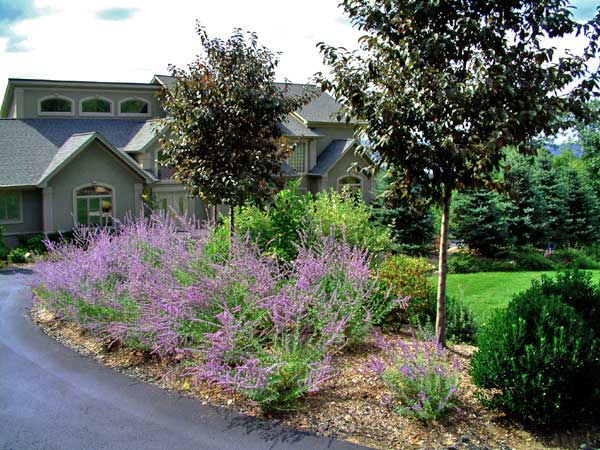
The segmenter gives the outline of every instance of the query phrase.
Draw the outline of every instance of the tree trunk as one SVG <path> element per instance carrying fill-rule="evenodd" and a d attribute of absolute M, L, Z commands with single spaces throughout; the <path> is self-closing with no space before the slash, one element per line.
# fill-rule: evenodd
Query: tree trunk
<path fill-rule="evenodd" d="M 212 216 L 211 218 L 212 224 L 215 230 L 218 228 L 218 216 L 217 218 L 218 212 L 218 205 L 216 204 L 214 205 L 212 205 Z"/>
<path fill-rule="evenodd" d="M 448 234 L 451 197 L 452 193 L 450 189 L 446 189 L 444 196 L 440 235 L 439 260 L 439 269 L 437 303 L 436 328 L 436 339 L 439 344 L 444 347 L 446 346 L 446 284 L 448 268 L 447 260 Z"/>
<path fill-rule="evenodd" d="M 230 207 L 230 237 L 233 241 L 235 229 L 235 225 L 234 218 L 235 220 L 234 208 L 231 204 Z"/>

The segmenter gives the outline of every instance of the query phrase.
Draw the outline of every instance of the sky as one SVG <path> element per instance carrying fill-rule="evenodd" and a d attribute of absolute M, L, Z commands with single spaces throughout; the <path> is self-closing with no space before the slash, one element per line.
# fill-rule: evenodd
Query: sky
<path fill-rule="evenodd" d="M 0 92 L 4 92 L 7 78 L 29 78 L 131 82 L 149 82 L 154 74 L 167 74 L 169 63 L 182 67 L 193 60 L 200 50 L 200 42 L 195 33 L 196 19 L 202 23 L 211 37 L 227 38 L 235 27 L 257 32 L 260 43 L 275 52 L 281 52 L 277 77 L 278 81 L 307 82 L 314 73 L 323 70 L 322 59 L 316 46 L 321 41 L 331 45 L 355 48 L 360 33 L 352 27 L 339 6 L 339 0 L 197 0 L 0 0 Z M 591 18 L 600 4 L 600 0 L 573 0 L 575 18 L 581 21 Z M 574 38 L 568 38 L 559 43 L 556 47 L 577 49 L 578 41 Z"/>

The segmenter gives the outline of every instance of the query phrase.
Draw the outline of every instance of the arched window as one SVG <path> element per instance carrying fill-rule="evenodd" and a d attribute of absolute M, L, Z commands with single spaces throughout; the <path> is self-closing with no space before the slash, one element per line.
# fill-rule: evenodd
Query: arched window
<path fill-rule="evenodd" d="M 73 115 L 73 101 L 69 98 L 61 96 L 56 95 L 54 96 L 47 97 L 40 99 L 39 106 L 39 111 L 38 111 L 40 115 Z"/>
<path fill-rule="evenodd" d="M 345 176 L 340 178 L 339 178 L 337 182 L 338 192 L 342 193 L 343 192 L 349 192 L 353 194 L 360 194 L 362 187 L 362 182 L 361 178 L 354 176 Z"/>
<path fill-rule="evenodd" d="M 119 114 L 124 115 L 150 115 L 150 107 L 149 103 L 145 100 L 137 98 L 132 98 L 123 100 L 119 104 Z"/>
<path fill-rule="evenodd" d="M 114 191 L 111 187 L 104 185 L 93 184 L 77 188 L 74 193 L 77 224 L 91 226 L 108 226 L 112 224 L 112 220 L 114 213 Z"/>
<path fill-rule="evenodd" d="M 98 97 L 92 97 L 90 98 L 82 99 L 80 103 L 80 113 L 83 115 L 111 115 L 113 111 L 112 110 L 112 101 L 104 98 Z"/>

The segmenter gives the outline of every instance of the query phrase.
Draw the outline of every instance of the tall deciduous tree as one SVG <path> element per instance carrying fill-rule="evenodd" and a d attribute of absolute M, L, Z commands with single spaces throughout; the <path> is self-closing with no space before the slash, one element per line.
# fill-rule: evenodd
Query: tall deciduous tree
<path fill-rule="evenodd" d="M 442 208 L 436 336 L 439 342 L 445 344 L 445 294 L 446 288 L 448 225 L 452 192 L 492 182 L 491 174 L 502 166 L 504 146 L 513 145 L 522 153 L 532 152 L 527 143 L 540 132 L 553 133 L 560 127 L 557 119 L 568 113 L 582 114 L 583 105 L 598 87 L 598 74 L 589 74 L 587 62 L 597 55 L 600 14 L 587 24 L 580 24 L 573 19 L 567 0 L 514 0 L 497 2 L 476 0 L 343 0 L 341 4 L 355 26 L 364 32 L 357 52 L 318 44 L 332 73 L 329 79 L 322 78 L 322 87 L 331 91 L 360 122 L 359 133 L 364 134 L 383 162 L 397 168 L 394 184 L 407 186 L 416 183 L 426 196 L 438 203 Z M 588 39 L 586 46 L 579 55 L 566 54 L 557 59 L 547 39 L 578 33 Z"/>
<path fill-rule="evenodd" d="M 175 81 L 173 86 L 164 92 L 163 105 L 166 115 L 163 121 L 167 131 L 162 139 L 162 164 L 175 168 L 174 177 L 186 185 L 191 195 L 200 197 L 212 205 L 225 204 L 230 206 L 232 230 L 234 206 L 242 205 L 249 198 L 259 199 L 272 194 L 283 164 L 292 148 L 284 142 L 279 125 L 287 115 L 309 100 L 311 93 L 295 97 L 288 96 L 285 88 L 273 82 L 278 61 L 276 55 L 258 43 L 256 34 L 235 29 L 233 35 L 227 40 L 209 38 L 204 28 L 198 24 L 197 30 L 204 52 L 185 69 L 169 66 Z"/>

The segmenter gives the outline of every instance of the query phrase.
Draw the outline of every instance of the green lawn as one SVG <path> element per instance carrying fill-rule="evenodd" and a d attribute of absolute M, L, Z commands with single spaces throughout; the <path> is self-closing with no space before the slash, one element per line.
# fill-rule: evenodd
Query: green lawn
<path fill-rule="evenodd" d="M 472 309 L 478 323 L 483 323 L 490 312 L 497 308 L 506 306 L 513 295 L 528 288 L 532 280 L 546 274 L 552 276 L 555 272 L 491 272 L 487 273 L 455 274 L 448 275 L 447 295 L 461 299 Z M 593 270 L 593 280 L 597 283 L 600 279 L 600 270 Z"/>

